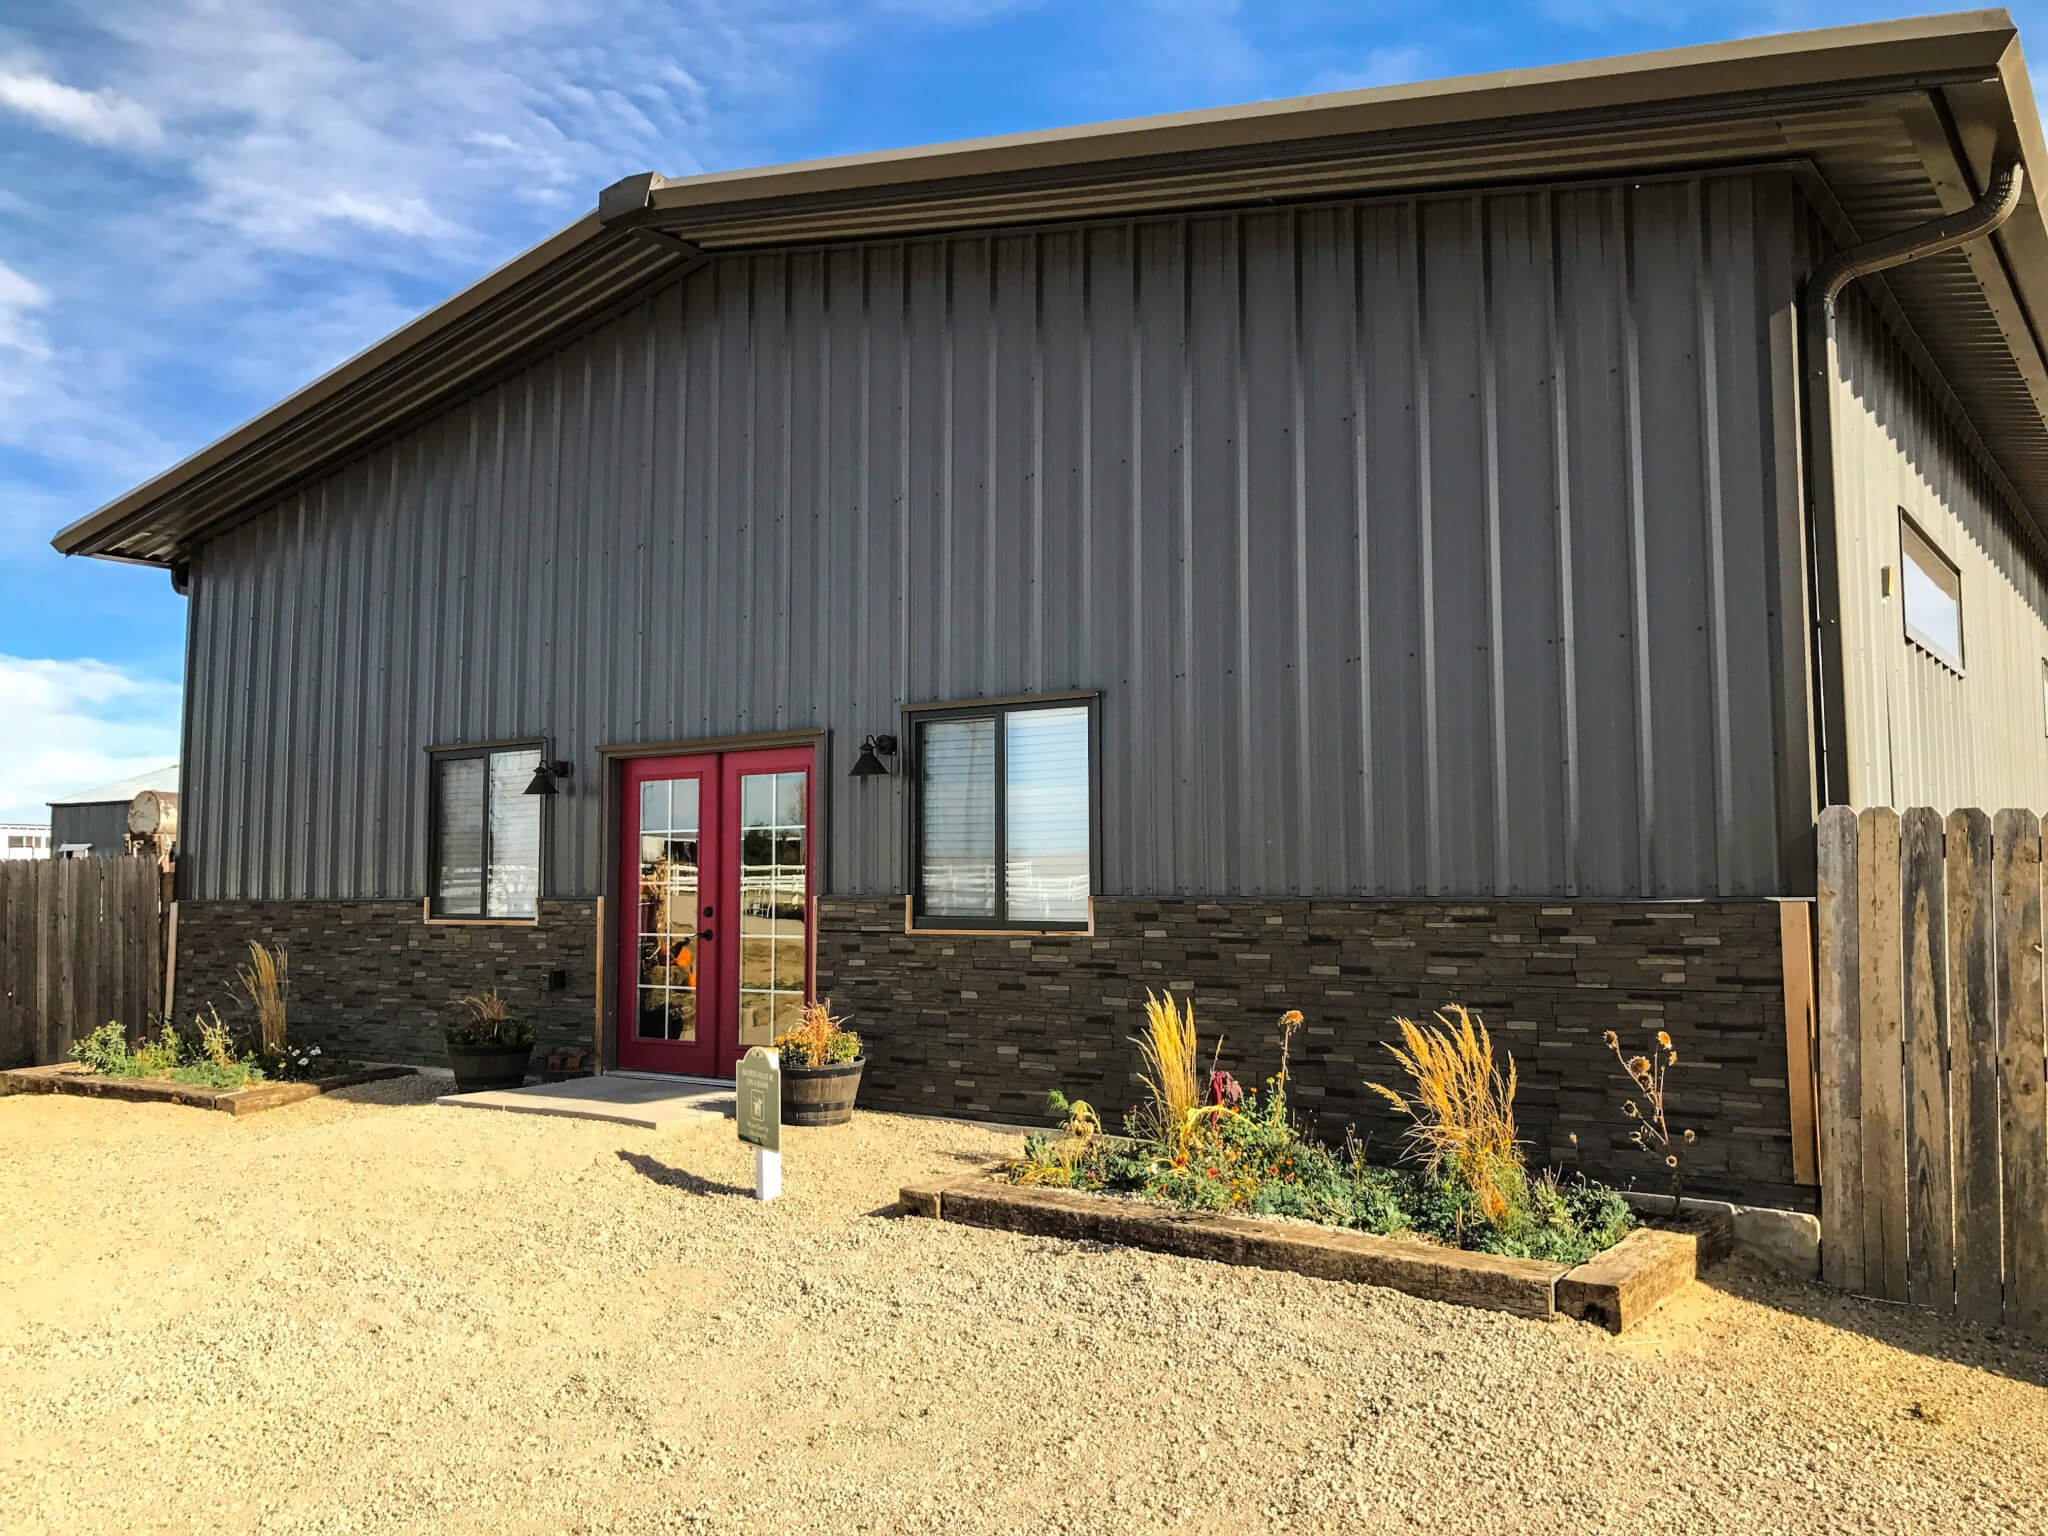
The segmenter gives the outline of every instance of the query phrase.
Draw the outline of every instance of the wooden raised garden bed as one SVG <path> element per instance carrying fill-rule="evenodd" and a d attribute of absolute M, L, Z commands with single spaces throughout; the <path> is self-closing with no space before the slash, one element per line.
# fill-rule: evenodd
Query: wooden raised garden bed
<path fill-rule="evenodd" d="M 912 1215 L 1046 1237 L 1102 1242 L 1392 1289 L 1407 1294 L 1536 1318 L 1571 1317 L 1620 1333 L 1634 1325 L 1728 1251 L 1730 1236 L 1726 1220 L 1708 1219 L 1679 1228 L 1639 1227 L 1612 1248 L 1577 1266 L 1464 1251 L 1410 1237 L 1384 1236 L 1278 1220 L 1183 1210 L 1115 1196 L 1013 1185 L 998 1174 L 979 1173 L 955 1180 L 902 1188 L 901 1206 Z"/>
<path fill-rule="evenodd" d="M 216 1110 L 240 1116 L 299 1102 L 334 1090 L 369 1082 L 415 1075 L 412 1067 L 371 1067 L 306 1081 L 259 1081 L 231 1090 L 159 1079 L 102 1076 L 75 1062 L 0 1072 L 0 1096 L 29 1093 L 64 1094 L 132 1101 L 165 1103 Z"/>

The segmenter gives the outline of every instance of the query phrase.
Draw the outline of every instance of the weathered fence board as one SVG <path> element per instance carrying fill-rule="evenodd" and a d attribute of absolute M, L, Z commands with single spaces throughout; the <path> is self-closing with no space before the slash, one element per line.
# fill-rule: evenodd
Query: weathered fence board
<path fill-rule="evenodd" d="M 0 1067 L 45 1064 L 63 1059 L 74 1040 L 108 1020 L 118 1020 L 136 1037 L 161 1013 L 162 944 L 161 913 L 162 878 L 153 861 L 137 858 L 0 862 Z"/>
<path fill-rule="evenodd" d="M 1943 818 L 1929 808 L 1906 812 L 1901 829 L 1901 895 L 1903 923 L 1905 1170 L 1908 1174 L 1905 1231 L 1919 1240 L 1909 1242 L 1907 1293 L 1910 1300 L 1945 1311 L 1953 1309 L 1953 1195 L 1948 1084 L 1948 979 L 1943 900 L 1946 877 Z"/>
<path fill-rule="evenodd" d="M 1821 1064 L 1823 1274 L 1832 1284 L 2048 1336 L 2048 1001 L 2044 1001 L 2042 823 L 2033 811 L 1958 810 L 1944 819 L 1932 810 L 1830 809 L 1820 820 L 1818 883 L 1819 995 L 1816 1026 Z"/>
<path fill-rule="evenodd" d="M 1823 1274 L 1828 1283 L 1849 1290 L 1863 1289 L 1861 1094 L 1859 1063 L 1860 1037 L 1855 1030 L 1840 1028 L 1840 1020 L 1860 1018 L 1860 921 L 1858 825 L 1854 811 L 1837 806 L 1822 813 L 1819 829 L 1819 870 L 1816 911 L 1819 934 L 1818 970 Z"/>

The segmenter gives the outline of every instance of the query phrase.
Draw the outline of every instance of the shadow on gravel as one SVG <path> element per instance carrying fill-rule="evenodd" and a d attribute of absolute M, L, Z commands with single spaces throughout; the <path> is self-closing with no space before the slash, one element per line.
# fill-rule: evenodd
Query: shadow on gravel
<path fill-rule="evenodd" d="M 1700 1283 L 1729 1295 L 1863 1336 L 1888 1346 L 1938 1360 L 1992 1372 L 2034 1386 L 2048 1388 L 2048 1347 L 2009 1331 L 1984 1329 L 1925 1309 L 1850 1295 L 1814 1282 L 1797 1280 L 1737 1261 L 1721 1263 L 1700 1276 Z"/>
<path fill-rule="evenodd" d="M 707 1179 L 640 1153 L 620 1149 L 616 1154 L 621 1161 L 643 1176 L 660 1185 L 694 1195 L 729 1195 L 753 1198 L 754 1190 L 727 1183 Z"/>

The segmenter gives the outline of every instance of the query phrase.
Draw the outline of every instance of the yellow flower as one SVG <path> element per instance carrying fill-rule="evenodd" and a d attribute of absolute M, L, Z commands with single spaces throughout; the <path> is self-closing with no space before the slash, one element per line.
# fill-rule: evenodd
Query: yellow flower
<path fill-rule="evenodd" d="M 1639 1056 L 1629 1060 L 1628 1068 L 1631 1073 L 1639 1078 L 1648 1074 L 1650 1067 L 1650 1063 L 1647 1058 Z"/>
<path fill-rule="evenodd" d="M 1659 1030 L 1656 1037 L 1657 1042 L 1660 1046 L 1669 1049 L 1673 1043 L 1668 1032 Z"/>
<path fill-rule="evenodd" d="M 1293 1027 L 1300 1026 L 1303 1022 L 1303 1016 L 1300 1011 L 1290 1009 L 1281 1016 L 1279 1022 L 1282 1027 Z"/>

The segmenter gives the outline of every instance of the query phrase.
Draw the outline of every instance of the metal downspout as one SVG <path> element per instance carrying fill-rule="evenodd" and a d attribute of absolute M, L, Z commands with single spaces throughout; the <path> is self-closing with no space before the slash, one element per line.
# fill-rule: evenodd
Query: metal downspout
<path fill-rule="evenodd" d="M 1808 538 L 1813 557 L 1809 575 L 1812 622 L 1812 668 L 1818 808 L 1852 803 L 1848 778 L 1846 707 L 1842 686 L 1838 530 L 1833 422 L 1833 387 L 1838 374 L 1837 299 L 1853 281 L 1953 249 L 1997 231 L 2017 209 L 2024 189 L 2024 170 L 2016 159 L 1999 165 L 1984 196 L 1969 207 L 1833 254 L 1813 272 L 1802 297 L 1803 377 Z"/>

